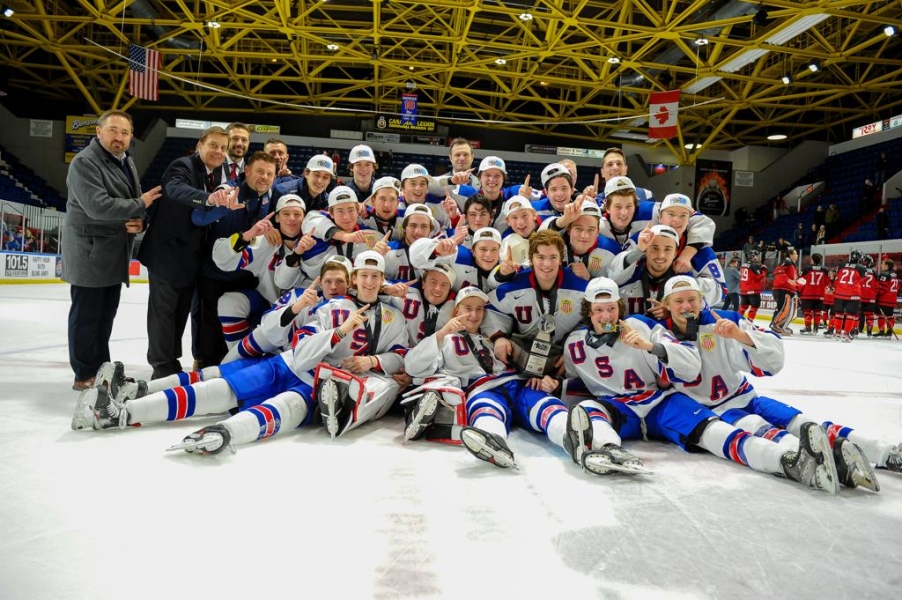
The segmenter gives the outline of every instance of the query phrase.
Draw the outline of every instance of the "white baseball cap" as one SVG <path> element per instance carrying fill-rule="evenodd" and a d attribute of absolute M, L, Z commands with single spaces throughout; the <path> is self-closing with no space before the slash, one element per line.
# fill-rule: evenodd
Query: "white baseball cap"
<path fill-rule="evenodd" d="M 520 210 L 534 209 L 529 200 L 523 196 L 515 195 L 506 201 L 503 208 L 502 215 L 505 219 L 512 214 Z"/>
<path fill-rule="evenodd" d="M 580 216 L 590 216 L 595 217 L 600 219 L 602 215 L 601 208 L 592 200 L 590 201 L 584 201 L 580 209 Z"/>
<path fill-rule="evenodd" d="M 451 287 L 453 288 L 456 282 L 456 273 L 450 265 L 443 263 L 435 263 L 423 269 L 424 277 L 426 272 L 433 271 L 443 274 L 448 278 Z"/>
<path fill-rule="evenodd" d="M 301 197 L 295 194 L 285 194 L 278 199 L 275 210 L 276 213 L 289 206 L 297 206 L 306 212 L 306 207 L 305 203 Z"/>
<path fill-rule="evenodd" d="M 487 156 L 479 163 L 478 173 L 481 173 L 489 169 L 498 169 L 507 176 L 506 166 L 504 160 L 495 156 Z"/>
<path fill-rule="evenodd" d="M 474 232 L 472 239 L 472 246 L 474 246 L 478 243 L 485 241 L 491 241 L 501 245 L 502 239 L 500 232 L 494 228 L 490 227 L 483 227 Z"/>
<path fill-rule="evenodd" d="M 660 207 L 660 211 L 662 212 L 666 209 L 675 207 L 687 209 L 691 214 L 694 210 L 690 198 L 683 194 L 677 193 L 667 194 L 663 200 Z"/>
<path fill-rule="evenodd" d="M 402 171 L 400 178 L 402 182 L 407 179 L 422 177 L 427 179 L 427 181 L 430 185 L 434 183 L 433 179 L 426 168 L 418 164 L 408 164 Z"/>
<path fill-rule="evenodd" d="M 585 293 L 586 300 L 590 302 L 617 302 L 620 298 L 618 285 L 612 279 L 605 277 L 596 277 L 589 281 Z M 603 296 L 600 300 L 598 296 Z"/>
<path fill-rule="evenodd" d="M 424 204 L 411 204 L 406 207 L 404 213 L 402 220 L 402 227 L 406 227 L 408 223 L 408 219 L 413 215 L 422 215 L 428 217 L 431 222 L 433 232 L 437 231 L 440 225 L 434 216 L 430 208 Z"/>
<path fill-rule="evenodd" d="M 349 154 L 349 164 L 354 164 L 358 162 L 365 161 L 376 163 L 376 159 L 374 151 L 369 146 L 363 145 L 357 145 L 352 148 Z"/>
<path fill-rule="evenodd" d="M 328 193 L 328 207 L 331 208 L 334 206 L 345 203 L 357 203 L 358 201 L 356 193 L 349 186 L 338 186 Z"/>
<path fill-rule="evenodd" d="M 559 163 L 553 163 L 546 166 L 541 173 L 541 180 L 543 187 L 547 187 L 548 182 L 552 179 L 557 177 L 564 176 L 571 177 L 570 171 L 563 165 Z"/>
<path fill-rule="evenodd" d="M 632 180 L 627 177 L 621 176 L 617 176 L 606 182 L 605 185 L 604 192 L 605 196 L 616 193 L 624 193 L 635 192 L 636 188 Z"/>
<path fill-rule="evenodd" d="M 656 236 L 662 236 L 667 237 L 675 241 L 676 245 L 679 246 L 680 241 L 680 237 L 676 230 L 666 225 L 656 225 L 651 228 L 652 233 Z"/>
<path fill-rule="evenodd" d="M 325 260 L 324 264 L 329 263 L 336 263 L 344 266 L 349 273 L 353 270 L 353 265 L 351 261 L 346 257 L 342 255 L 334 255 Z"/>
<path fill-rule="evenodd" d="M 333 173 L 334 165 L 330 157 L 320 154 L 318 154 L 311 157 L 308 161 L 306 169 L 312 172 L 317 171 Z"/>
<path fill-rule="evenodd" d="M 399 196 L 400 192 L 400 181 L 393 177 L 388 176 L 380 178 L 374 181 L 371 193 L 366 200 L 371 200 L 380 189 L 393 189 Z"/>
<path fill-rule="evenodd" d="M 482 290 L 475 286 L 467 286 L 458 291 L 455 300 L 455 306 L 459 305 L 464 300 L 468 298 L 476 297 L 480 299 L 485 303 L 488 303 L 489 299 L 487 295 Z"/>
<path fill-rule="evenodd" d="M 385 262 L 383 256 L 375 251 L 369 250 L 360 253 L 354 261 L 353 270 L 354 272 L 365 269 L 374 269 L 384 274 L 385 270 Z"/>
<path fill-rule="evenodd" d="M 670 278 L 665 284 L 663 297 L 667 297 L 673 293 L 686 290 L 692 290 L 701 293 L 697 280 L 693 277 L 685 275 L 678 275 Z"/>

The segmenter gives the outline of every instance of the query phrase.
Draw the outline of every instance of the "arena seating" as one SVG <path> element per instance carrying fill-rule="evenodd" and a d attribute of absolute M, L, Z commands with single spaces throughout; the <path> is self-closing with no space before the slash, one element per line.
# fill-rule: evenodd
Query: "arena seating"
<path fill-rule="evenodd" d="M 48 185 L 46 181 L 35 173 L 32 169 L 25 165 L 14 155 L 9 152 L 4 146 L 0 145 L 0 199 L 12 201 L 35 206 L 55 208 L 64 212 L 66 201 L 59 192 Z"/>

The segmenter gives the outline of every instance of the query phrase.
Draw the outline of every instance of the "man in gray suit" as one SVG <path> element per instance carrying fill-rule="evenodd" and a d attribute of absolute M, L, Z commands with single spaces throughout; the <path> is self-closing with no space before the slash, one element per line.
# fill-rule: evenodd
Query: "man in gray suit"
<path fill-rule="evenodd" d="M 133 134 L 132 118 L 124 111 L 110 110 L 101 115 L 96 126 L 96 137 L 71 162 L 67 177 L 68 199 L 62 238 L 62 279 L 70 283 L 71 305 L 68 320 L 68 335 L 70 363 L 75 375 L 73 390 L 83 390 L 92 386 L 95 373 L 104 362 L 110 361 L 109 341 L 120 298 L 121 283 L 129 284 L 129 267 L 135 235 L 143 230 L 145 211 L 161 194 L 161 186 L 156 187 L 142 194 L 138 174 L 132 158 L 127 153 Z"/>

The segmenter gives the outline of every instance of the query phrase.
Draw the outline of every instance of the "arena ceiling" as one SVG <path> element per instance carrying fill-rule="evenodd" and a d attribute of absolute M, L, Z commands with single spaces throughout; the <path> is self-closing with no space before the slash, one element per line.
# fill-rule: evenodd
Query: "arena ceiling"
<path fill-rule="evenodd" d="M 730 149 L 764 142 L 769 134 L 784 133 L 791 142 L 809 138 L 836 141 L 847 139 L 852 126 L 902 113 L 902 60 L 899 35 L 886 35 L 888 24 L 902 30 L 902 2 L 830 0 L 745 2 L 736 0 L 628 0 L 620 2 L 597 0 L 440 0 L 424 3 L 401 0 L 279 0 L 263 2 L 232 0 L 4 0 L 15 14 L 0 18 L 0 66 L 9 77 L 0 90 L 25 90 L 62 103 L 76 97 L 98 111 L 103 107 L 221 113 L 224 120 L 251 111 L 258 123 L 269 113 L 369 115 L 399 112 L 401 94 L 415 89 L 419 99 L 419 115 L 446 123 L 490 124 L 493 128 L 557 135 L 608 143 L 645 141 L 650 92 L 682 89 L 678 136 L 664 143 L 685 161 L 695 158 L 683 145 L 696 143 L 707 149 Z M 129 41 L 151 47 L 163 53 L 159 103 L 137 100 L 127 95 L 127 50 Z M 807 66 L 817 60 L 817 72 Z"/>

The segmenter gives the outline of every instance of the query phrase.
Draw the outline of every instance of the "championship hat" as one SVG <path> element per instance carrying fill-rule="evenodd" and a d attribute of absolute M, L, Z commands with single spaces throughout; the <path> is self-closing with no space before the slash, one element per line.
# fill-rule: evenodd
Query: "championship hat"
<path fill-rule="evenodd" d="M 407 179 L 422 177 L 427 179 L 427 181 L 430 185 L 434 183 L 433 179 L 426 168 L 419 164 L 408 164 L 402 171 L 400 178 L 402 182 Z"/>
<path fill-rule="evenodd" d="M 597 277 L 588 282 L 584 297 L 590 302 L 617 302 L 620 298 L 618 285 L 611 279 L 606 277 Z"/>
<path fill-rule="evenodd" d="M 480 299 L 485 303 L 489 301 L 488 297 L 482 290 L 475 286 L 467 286 L 458 291 L 455 300 L 455 306 L 459 305 L 464 300 L 468 298 L 476 297 Z"/>
<path fill-rule="evenodd" d="M 330 208 L 343 203 L 356 203 L 358 202 L 356 194 L 349 186 L 336 186 L 328 195 L 328 207 Z"/>
<path fill-rule="evenodd" d="M 285 194 L 278 199 L 275 210 L 276 213 L 289 206 L 297 206 L 306 212 L 306 207 L 305 203 L 301 197 L 295 194 Z"/>
<path fill-rule="evenodd" d="M 529 200 L 523 196 L 515 195 L 506 201 L 503 208 L 502 215 L 505 219 L 512 214 L 520 210 L 534 209 Z"/>
<path fill-rule="evenodd" d="M 374 151 L 369 146 L 363 145 L 357 145 L 352 148 L 349 154 L 349 164 L 354 164 L 358 162 L 365 161 L 376 163 L 376 159 Z"/>
<path fill-rule="evenodd" d="M 453 288 L 456 282 L 456 273 L 450 265 L 443 263 L 433 263 L 433 265 L 423 268 L 424 276 L 426 272 L 433 271 L 443 274 L 448 278 L 451 287 Z"/>
<path fill-rule="evenodd" d="M 502 241 L 500 232 L 494 228 L 490 227 L 483 227 L 474 232 L 472 239 L 472 246 L 475 246 L 477 243 L 487 241 L 492 241 L 500 245 Z"/>
<path fill-rule="evenodd" d="M 543 187 L 547 187 L 548 182 L 552 179 L 557 177 L 564 176 L 571 177 L 569 170 L 564 165 L 557 163 L 553 163 L 546 166 L 541 173 L 541 180 Z"/>
<path fill-rule="evenodd" d="M 486 156 L 479 164 L 478 172 L 481 173 L 489 169 L 498 169 L 507 176 L 506 166 L 504 160 L 495 156 Z"/>
<path fill-rule="evenodd" d="M 308 161 L 306 169 L 312 172 L 316 171 L 327 172 L 331 174 L 333 173 L 334 167 L 333 162 L 330 157 L 320 154 L 318 154 L 311 157 Z"/>
<path fill-rule="evenodd" d="M 393 189 L 398 194 L 400 194 L 400 181 L 393 177 L 388 176 L 377 179 L 373 184 L 371 193 L 367 200 L 371 200 L 380 189 Z"/>
<path fill-rule="evenodd" d="M 385 270 L 385 262 L 383 256 L 375 251 L 369 250 L 360 253 L 354 261 L 353 270 L 355 272 L 364 269 L 374 269 L 384 274 Z"/>
<path fill-rule="evenodd" d="M 632 180 L 627 177 L 621 176 L 613 177 L 613 178 L 605 183 L 604 192 L 605 196 L 613 194 L 618 194 L 635 193 L 636 187 L 632 181 Z"/>
<path fill-rule="evenodd" d="M 670 278 L 665 284 L 663 297 L 667 297 L 673 293 L 686 290 L 692 290 L 701 293 L 697 280 L 693 277 L 685 275 L 678 275 Z"/>
<path fill-rule="evenodd" d="M 675 207 L 687 209 L 690 213 L 694 212 L 690 198 L 683 194 L 677 193 L 667 194 L 663 200 L 660 207 L 660 211 L 662 212 L 666 209 Z"/>
<path fill-rule="evenodd" d="M 663 236 L 672 239 L 678 247 L 680 242 L 680 237 L 676 230 L 666 225 L 659 225 L 661 224 L 651 227 L 651 230 L 654 236 Z"/>
<path fill-rule="evenodd" d="M 428 217 L 431 223 L 433 232 L 437 231 L 440 226 L 429 207 L 424 204 L 411 204 L 406 207 L 402 220 L 402 227 L 406 227 L 408 223 L 409 218 L 414 215 L 422 215 Z"/>

